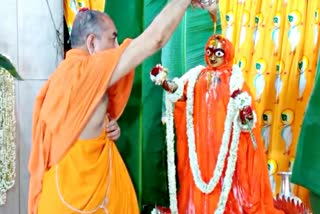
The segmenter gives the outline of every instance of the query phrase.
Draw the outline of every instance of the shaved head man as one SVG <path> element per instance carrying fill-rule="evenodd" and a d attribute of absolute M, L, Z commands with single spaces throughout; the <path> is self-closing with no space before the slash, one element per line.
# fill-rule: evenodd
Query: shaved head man
<path fill-rule="evenodd" d="M 116 27 L 108 15 L 94 10 L 80 10 L 76 16 L 71 33 L 71 41 L 72 49 L 67 52 L 66 57 L 42 87 L 35 101 L 33 114 L 32 135 L 32 145 L 29 163 L 30 181 L 28 214 L 71 214 L 80 213 L 139 214 L 139 209 L 134 189 L 126 168 L 114 143 L 120 135 L 120 129 L 116 121 L 121 115 L 127 103 L 131 91 L 134 74 L 134 68 L 144 60 L 164 46 L 173 33 L 191 2 L 191 0 L 171 0 L 156 17 L 140 36 L 133 39 L 127 39 L 120 45 L 118 44 Z"/>

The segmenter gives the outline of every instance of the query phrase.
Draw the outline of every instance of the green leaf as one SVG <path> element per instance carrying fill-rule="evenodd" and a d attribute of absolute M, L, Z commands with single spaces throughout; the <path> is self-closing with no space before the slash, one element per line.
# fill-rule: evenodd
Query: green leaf
<path fill-rule="evenodd" d="M 0 67 L 1 67 L 6 70 L 15 78 L 19 80 L 22 80 L 21 76 L 19 74 L 16 70 L 12 63 L 10 61 L 7 57 L 1 54 L 0 55 Z"/>
<path fill-rule="evenodd" d="M 154 86 L 149 77 L 149 72 L 152 66 L 156 63 L 160 63 L 161 59 L 161 51 L 150 57 L 140 66 L 136 70 L 134 85 L 128 104 L 119 122 L 122 132 L 121 139 L 116 143 L 127 167 L 130 175 L 134 184 L 141 210 L 148 204 L 153 204 L 158 203 L 163 204 L 167 202 L 167 194 L 165 153 L 165 144 L 163 127 L 161 123 L 161 102 L 162 92 L 161 88 Z M 108 0 L 106 6 L 106 11 L 114 21 L 117 28 L 120 42 L 126 37 L 136 38 L 151 22 L 164 6 L 167 0 L 126 1 Z"/>
<path fill-rule="evenodd" d="M 161 121 L 161 115 L 162 95 L 163 91 L 162 88 L 155 86 L 153 82 L 150 79 L 150 71 L 155 64 L 161 63 L 161 56 L 162 52 L 160 49 L 157 53 L 145 60 L 142 66 L 142 102 L 143 110 L 142 114 L 143 122 L 143 160 L 142 164 L 143 172 L 142 179 L 143 183 L 142 198 L 142 203 L 144 206 L 150 204 L 158 204 L 164 206 L 168 204 L 167 178 L 166 171 L 166 149 L 164 128 Z M 163 8 L 167 2 L 166 0 L 144 0 L 144 12 L 143 17 L 144 29 L 147 28 L 152 21 Z"/>
<path fill-rule="evenodd" d="M 142 137 L 142 107 L 141 96 L 142 86 L 141 65 L 135 71 L 135 77 L 130 98 L 124 112 L 119 121 L 119 124 L 121 128 L 121 136 L 117 143 L 117 146 L 120 152 L 128 170 L 135 188 L 138 200 L 141 207 L 142 195 L 142 144 L 143 146 Z M 114 0 L 107 0 L 106 2 L 105 11 L 113 20 L 118 31 L 119 43 L 120 43 L 126 38 L 134 38 L 142 32 L 143 26 L 142 18 L 143 14 L 143 1 L 134 1 L 126 0 L 122 1 Z"/>
<path fill-rule="evenodd" d="M 169 72 L 168 76 L 171 80 L 174 77 L 181 77 L 185 72 L 194 67 L 198 65 L 205 65 L 204 56 L 204 51 L 205 45 L 208 39 L 214 32 L 214 26 L 210 16 L 208 12 L 204 10 L 197 8 L 193 8 L 189 7 L 184 17 L 172 36 L 162 51 L 162 62 L 163 66 L 167 68 Z M 221 28 L 219 16 L 218 12 L 218 18 L 216 30 L 216 34 L 221 34 Z M 165 116 L 165 105 L 164 98 L 163 96 L 162 113 Z"/>
<path fill-rule="evenodd" d="M 178 76 L 179 77 L 183 74 L 188 70 L 200 64 L 205 66 L 204 57 L 204 48 L 206 43 L 208 39 L 213 33 L 214 26 L 209 14 L 207 11 L 197 8 L 192 8 L 190 7 L 187 11 L 182 21 L 174 33 L 174 34 L 162 51 L 162 60 L 163 66 L 169 68 L 169 76 L 170 78 Z M 221 33 L 221 27 L 219 24 L 217 27 L 217 33 Z"/>

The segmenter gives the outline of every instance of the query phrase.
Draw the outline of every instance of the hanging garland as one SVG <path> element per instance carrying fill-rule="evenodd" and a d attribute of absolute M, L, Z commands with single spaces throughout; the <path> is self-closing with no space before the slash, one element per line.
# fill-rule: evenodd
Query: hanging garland
<path fill-rule="evenodd" d="M 0 205 L 4 205 L 6 201 L 6 192 L 14 186 L 16 174 L 15 168 L 16 152 L 16 147 L 15 143 L 16 137 L 16 132 L 15 109 L 15 100 L 14 79 L 8 71 L 0 67 Z"/>

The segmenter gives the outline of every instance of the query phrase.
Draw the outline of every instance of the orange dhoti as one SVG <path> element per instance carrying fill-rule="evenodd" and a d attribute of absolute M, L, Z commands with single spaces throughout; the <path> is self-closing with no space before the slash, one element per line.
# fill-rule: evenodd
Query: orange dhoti
<path fill-rule="evenodd" d="M 61 161 L 45 172 L 42 189 L 39 199 L 38 208 L 38 214 L 65 214 L 86 213 L 103 214 L 107 213 L 114 214 L 138 214 L 139 210 L 135 192 L 130 178 L 124 163 L 113 141 L 109 140 L 104 133 L 100 137 L 90 140 L 78 140 Z"/>

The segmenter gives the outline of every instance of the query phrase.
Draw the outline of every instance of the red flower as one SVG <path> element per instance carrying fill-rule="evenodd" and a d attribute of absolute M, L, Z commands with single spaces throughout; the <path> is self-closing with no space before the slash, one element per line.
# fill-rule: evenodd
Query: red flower
<path fill-rule="evenodd" d="M 150 73 L 154 76 L 157 76 L 162 70 L 163 72 L 163 67 L 160 65 L 155 65 L 157 66 L 153 67 Z"/>
<path fill-rule="evenodd" d="M 241 92 L 241 90 L 239 89 L 235 90 L 231 95 L 231 96 L 233 99 L 237 97 Z"/>
<path fill-rule="evenodd" d="M 242 124 L 246 124 L 248 119 L 249 122 L 250 121 L 254 120 L 253 119 L 253 112 L 251 107 L 249 106 L 245 106 L 244 108 L 240 110 L 240 114 L 239 116 Z"/>
<path fill-rule="evenodd" d="M 157 211 L 158 211 L 162 214 L 171 214 L 171 212 L 169 208 L 158 206 L 156 206 Z"/>
<path fill-rule="evenodd" d="M 89 10 L 89 8 L 83 7 L 79 9 L 79 12 L 84 12 Z"/>

